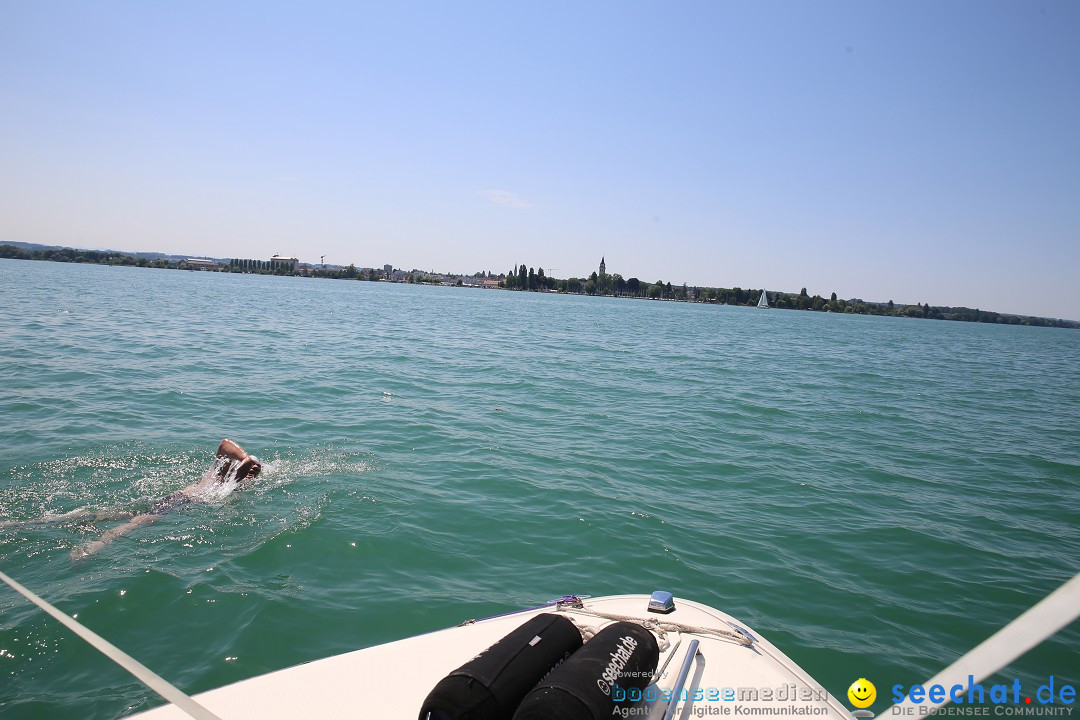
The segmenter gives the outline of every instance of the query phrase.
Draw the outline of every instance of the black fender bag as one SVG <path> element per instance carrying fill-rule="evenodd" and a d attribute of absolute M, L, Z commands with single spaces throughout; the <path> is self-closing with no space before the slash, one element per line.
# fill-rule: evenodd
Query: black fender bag
<path fill-rule="evenodd" d="M 546 613 L 535 616 L 441 680 L 425 699 L 418 720 L 510 720 L 521 699 L 545 676 L 582 646 L 582 638 L 578 629 L 566 616 Z"/>
<path fill-rule="evenodd" d="M 625 692 L 632 688 L 641 690 L 649 685 L 659 662 L 659 647 L 652 633 L 640 625 L 630 622 L 616 622 L 602 629 L 567 661 L 544 679 L 522 700 L 512 720 L 610 720 L 619 701 L 625 703 Z"/>

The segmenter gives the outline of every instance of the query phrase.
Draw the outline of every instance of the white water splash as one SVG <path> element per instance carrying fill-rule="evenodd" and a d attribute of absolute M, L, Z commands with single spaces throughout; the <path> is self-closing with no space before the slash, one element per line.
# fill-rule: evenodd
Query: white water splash
<path fill-rule="evenodd" d="M 213 466 L 205 475 L 203 480 L 190 492 L 191 496 L 201 502 L 212 504 L 223 502 L 239 487 L 240 481 L 236 475 L 241 463 L 233 463 L 225 476 L 224 480 L 219 480 L 222 470 L 230 461 L 226 458 L 217 457 Z"/>

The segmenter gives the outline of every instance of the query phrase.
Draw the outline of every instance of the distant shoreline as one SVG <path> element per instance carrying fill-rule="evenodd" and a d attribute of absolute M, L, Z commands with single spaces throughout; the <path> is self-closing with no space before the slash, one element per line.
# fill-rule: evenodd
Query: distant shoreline
<path fill-rule="evenodd" d="M 371 268 L 299 266 L 295 270 L 258 261 L 256 267 L 238 265 L 254 261 L 225 261 L 152 253 L 129 254 L 116 251 L 99 251 L 21 243 L 0 243 L 0 259 L 32 260 L 88 264 L 97 264 L 208 272 L 256 274 L 454 286 L 578 295 L 589 295 L 743 306 L 755 306 L 764 289 L 719 288 L 678 286 L 673 288 L 671 283 L 642 283 L 635 278 L 625 281 L 617 274 L 598 277 L 595 271 L 586 282 L 576 278 L 559 280 L 529 271 L 518 275 L 455 276 L 431 275 L 418 271 L 393 271 L 391 278 L 383 277 L 384 271 Z M 1001 313 L 963 307 L 867 302 L 860 299 L 840 300 L 834 293 L 828 300 L 818 295 L 809 296 L 804 288 L 800 293 L 765 290 L 770 309 L 787 309 L 1000 324 L 1080 329 L 1080 321 Z M 617 282 L 625 284 L 621 291 L 614 289 Z"/>

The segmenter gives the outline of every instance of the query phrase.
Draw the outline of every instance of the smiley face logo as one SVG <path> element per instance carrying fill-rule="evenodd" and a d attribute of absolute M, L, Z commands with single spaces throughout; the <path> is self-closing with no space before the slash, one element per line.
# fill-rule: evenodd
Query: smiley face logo
<path fill-rule="evenodd" d="M 851 685 L 848 690 L 848 697 L 851 704 L 858 708 L 866 708 L 872 705 L 876 698 L 876 688 L 872 683 L 864 678 L 860 678 Z"/>

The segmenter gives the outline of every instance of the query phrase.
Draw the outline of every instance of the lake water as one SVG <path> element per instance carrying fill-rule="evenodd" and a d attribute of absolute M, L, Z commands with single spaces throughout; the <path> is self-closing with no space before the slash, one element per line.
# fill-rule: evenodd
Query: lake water
<path fill-rule="evenodd" d="M 255 488 L 213 504 L 188 506 L 76 563 L 69 553 L 112 525 L 75 521 L 0 529 L 0 568 L 191 693 L 264 672 L 560 597 L 669 591 L 729 611 L 769 638 L 840 698 L 859 676 L 876 683 L 882 712 L 891 686 L 925 680 L 1080 570 L 1080 332 L 603 298 L 0 260 L 0 522 L 78 510 L 141 509 L 202 476 L 221 437 L 230 437 L 263 460 L 267 469 Z M 5 587 L 0 586 L 0 714 L 5 718 L 110 718 L 160 702 L 149 691 Z M 996 677 L 1028 687 L 1080 680 L 1080 627 L 1073 625 Z"/>

